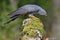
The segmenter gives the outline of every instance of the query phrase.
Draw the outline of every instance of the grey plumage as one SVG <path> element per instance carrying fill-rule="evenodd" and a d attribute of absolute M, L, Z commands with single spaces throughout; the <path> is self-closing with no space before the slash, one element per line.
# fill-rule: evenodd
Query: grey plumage
<path fill-rule="evenodd" d="M 38 5 L 28 4 L 29 5 L 25 5 L 21 7 L 17 10 L 14 12 L 10 14 L 7 14 L 11 16 L 10 18 L 12 19 L 9 20 L 5 23 L 3 24 L 6 24 L 14 20 L 20 15 L 33 14 L 46 15 L 47 15 L 46 11 L 39 6 Z"/>

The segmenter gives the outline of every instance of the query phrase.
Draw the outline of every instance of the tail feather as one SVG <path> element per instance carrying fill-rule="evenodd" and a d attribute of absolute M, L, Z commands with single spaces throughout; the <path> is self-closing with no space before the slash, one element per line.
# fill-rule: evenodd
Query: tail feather
<path fill-rule="evenodd" d="M 13 18 L 19 16 L 19 13 L 18 15 L 14 15 L 9 18 Z"/>
<path fill-rule="evenodd" d="M 16 17 L 13 17 L 3 24 L 5 25 L 11 22 L 12 21 L 14 21 L 17 17 L 18 19 L 18 16 L 14 16 Z"/>

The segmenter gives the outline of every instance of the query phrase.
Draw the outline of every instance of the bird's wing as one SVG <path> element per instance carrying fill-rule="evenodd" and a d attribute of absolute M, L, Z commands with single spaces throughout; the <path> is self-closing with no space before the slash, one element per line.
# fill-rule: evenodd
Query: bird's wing
<path fill-rule="evenodd" d="M 7 14 L 11 16 L 9 20 L 4 23 L 4 25 L 5 25 L 11 22 L 12 21 L 13 21 L 17 18 L 18 18 L 19 15 L 23 15 L 27 13 L 28 12 L 24 9 L 19 9 L 15 11 L 11 14 Z"/>
<path fill-rule="evenodd" d="M 11 18 L 15 16 L 22 15 L 26 14 L 27 12 L 25 9 L 21 8 L 19 8 L 19 9 L 9 14 L 7 14 L 11 16 Z"/>

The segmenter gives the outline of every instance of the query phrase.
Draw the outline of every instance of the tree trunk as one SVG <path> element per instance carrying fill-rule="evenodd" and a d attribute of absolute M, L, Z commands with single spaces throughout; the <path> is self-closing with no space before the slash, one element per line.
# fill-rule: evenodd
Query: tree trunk
<path fill-rule="evenodd" d="M 53 37 L 55 37 L 51 40 L 55 39 L 53 40 L 60 40 L 60 0 L 53 0 L 53 6 L 54 18 L 53 17 L 54 21 L 52 25 L 53 27 L 52 26 Z"/>

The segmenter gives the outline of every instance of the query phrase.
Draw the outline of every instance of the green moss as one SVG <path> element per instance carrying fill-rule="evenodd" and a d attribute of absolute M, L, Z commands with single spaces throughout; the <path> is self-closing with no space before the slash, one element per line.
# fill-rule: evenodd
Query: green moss
<path fill-rule="evenodd" d="M 28 21 L 29 23 L 26 24 L 25 22 L 26 25 L 24 26 L 23 33 L 28 33 L 29 38 L 30 37 L 34 37 L 36 35 L 35 32 L 36 29 L 40 31 L 42 35 L 45 35 L 46 31 L 45 33 L 44 27 L 40 19 L 36 17 L 32 17 L 28 19 L 31 19 Z M 29 21 L 30 21 L 31 22 L 29 22 Z"/>

